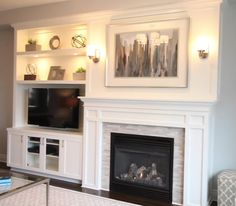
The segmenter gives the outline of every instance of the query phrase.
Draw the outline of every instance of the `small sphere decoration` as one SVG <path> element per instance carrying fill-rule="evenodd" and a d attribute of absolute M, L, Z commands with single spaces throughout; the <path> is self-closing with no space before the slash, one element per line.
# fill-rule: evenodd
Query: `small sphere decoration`
<path fill-rule="evenodd" d="M 81 35 L 76 35 L 72 37 L 72 39 L 71 43 L 72 47 L 78 48 L 82 48 L 86 47 L 87 40 L 86 37 L 85 37 Z"/>

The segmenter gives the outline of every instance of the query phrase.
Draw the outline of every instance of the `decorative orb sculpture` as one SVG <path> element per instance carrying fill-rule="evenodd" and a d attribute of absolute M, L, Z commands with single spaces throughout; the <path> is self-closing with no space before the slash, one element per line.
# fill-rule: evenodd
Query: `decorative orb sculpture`
<path fill-rule="evenodd" d="M 76 35 L 72 37 L 72 39 L 71 43 L 72 47 L 78 48 L 82 48 L 86 47 L 87 40 L 86 37 L 85 37 L 81 35 Z"/>

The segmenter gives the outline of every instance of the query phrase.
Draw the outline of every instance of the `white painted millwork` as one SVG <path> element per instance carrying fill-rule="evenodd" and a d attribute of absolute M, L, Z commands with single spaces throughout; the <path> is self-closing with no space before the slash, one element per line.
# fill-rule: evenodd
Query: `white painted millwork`
<path fill-rule="evenodd" d="M 78 67 L 82 67 L 86 68 L 87 60 L 85 47 L 80 49 L 72 47 L 71 43 L 71 39 L 76 33 L 87 37 L 87 27 L 83 24 L 67 24 L 55 26 L 55 22 L 47 27 L 41 25 L 37 27 L 35 22 L 27 27 L 15 27 L 14 38 L 15 42 L 14 53 L 14 82 L 13 105 L 13 128 L 8 128 L 8 152 L 7 165 L 17 170 L 25 171 L 30 173 L 41 174 L 62 179 L 67 179 L 78 182 L 82 180 L 82 134 L 78 132 L 71 132 L 58 129 L 53 130 L 35 127 L 31 127 L 27 124 L 28 102 L 28 90 L 31 88 L 76 88 L 80 89 L 80 95 L 84 96 L 86 80 L 77 81 L 73 80 L 73 73 Z M 50 66 L 60 65 L 65 71 L 63 80 L 48 80 L 48 76 L 50 71 Z M 23 80 L 26 73 L 26 64 L 37 64 L 37 76 L 36 80 Z M 34 39 L 42 47 L 40 51 L 25 51 L 25 46 L 29 39 Z M 50 39 L 55 35 L 58 35 L 61 41 L 61 47 L 56 50 L 51 50 L 49 44 Z M 38 151 L 28 151 L 33 147 L 38 147 Z M 82 128 L 82 117 L 81 115 L 79 128 Z M 47 151 L 51 147 L 51 154 Z M 57 150 L 53 153 L 53 148 Z M 82 114 L 82 105 L 80 105 L 81 109 Z"/>
<path fill-rule="evenodd" d="M 26 170 L 46 174 L 79 180 L 83 179 L 82 178 L 82 133 L 58 131 L 25 127 L 23 128 L 8 128 L 8 152 L 7 165 L 13 168 Z M 27 144 L 28 146 L 29 137 L 33 137 L 40 138 L 39 166 L 31 165 L 28 164 L 28 154 L 27 156 L 28 149 Z M 53 160 L 51 164 L 47 164 L 47 158 L 58 158 L 54 156 L 47 155 L 46 150 L 47 140 L 54 140 L 59 141 L 58 170 L 54 168 Z"/>
<path fill-rule="evenodd" d="M 83 180 L 82 178 L 83 187 L 95 189 L 102 189 L 101 177 L 102 165 L 102 158 L 103 126 L 104 123 L 115 123 L 124 124 L 143 125 L 163 127 L 171 127 L 184 128 L 185 130 L 184 168 L 184 184 L 183 205 L 188 206 L 199 205 L 203 206 L 207 205 L 208 199 L 208 152 L 209 154 L 208 145 L 210 137 L 209 133 L 210 119 L 209 121 L 212 104 L 214 103 L 186 102 L 157 101 L 153 100 L 137 100 L 90 98 L 83 98 L 85 111 L 84 133 L 83 146 Z"/>
<path fill-rule="evenodd" d="M 220 13 L 220 0 L 176 1 L 172 0 L 167 2 L 160 1 L 143 7 L 139 4 L 127 2 L 126 8 L 120 9 L 89 13 L 85 13 L 65 18 L 62 13 L 68 9 L 61 8 L 60 17 L 53 19 L 45 19 L 45 14 L 39 10 L 32 10 L 36 15 L 32 15 L 33 20 L 13 25 L 15 32 L 15 53 L 13 123 L 17 135 L 24 130 L 16 127 L 27 126 L 27 116 L 27 89 L 31 87 L 58 87 L 63 86 L 76 87 L 86 83 L 85 114 L 83 148 L 83 156 L 78 153 L 81 146 L 80 142 L 75 141 L 65 142 L 60 155 L 60 175 L 71 177 L 78 169 L 78 165 L 72 165 L 73 161 L 83 158 L 83 187 L 95 189 L 101 189 L 101 176 L 103 128 L 104 123 L 132 124 L 137 125 L 148 125 L 152 126 L 181 128 L 185 129 L 184 183 L 183 206 L 207 206 L 209 171 L 209 151 L 208 147 L 211 142 L 209 133 L 211 102 L 215 102 L 218 98 L 217 93 L 219 73 L 218 68 Z M 188 86 L 184 88 L 141 88 L 105 87 L 105 80 L 107 37 L 107 25 L 116 25 L 131 24 L 181 19 L 189 18 L 188 56 L 186 60 L 188 64 Z M 62 35 L 67 24 L 74 25 L 86 25 L 88 32 L 88 43 L 98 46 L 101 51 L 101 58 L 99 64 L 94 64 L 84 56 L 80 57 L 82 64 L 88 68 L 86 82 L 73 82 L 70 74 L 66 76 L 65 81 L 47 81 L 48 67 L 44 72 L 45 66 L 39 68 L 39 81 L 23 81 L 26 62 L 38 63 L 39 59 L 34 59 L 34 53 L 24 53 L 24 47 L 28 37 L 36 35 L 38 28 L 56 28 Z M 78 61 L 72 55 L 73 51 L 68 49 L 59 52 L 49 51 L 48 42 L 42 45 L 45 52 L 36 52 L 42 61 L 47 56 L 50 61 L 50 65 L 59 64 L 69 67 L 69 74 Z M 195 46 L 196 39 L 201 35 L 209 37 L 210 42 L 208 59 L 199 59 Z M 26 169 L 24 152 L 22 157 L 14 156 L 13 151 L 8 149 L 8 164 L 19 165 L 22 161 L 24 166 L 16 168 Z M 59 138 L 62 148 L 64 136 L 60 136 L 63 132 L 41 130 L 47 136 Z M 26 18 L 27 10 L 21 10 L 26 12 L 14 13 L 16 23 L 18 17 Z M 25 151 L 26 143 L 13 145 L 19 151 Z M 98 9 L 108 3 L 104 1 L 95 7 Z M 39 131 L 35 131 L 40 137 L 44 137 Z M 114 5 L 120 1 L 109 2 Z M 30 130 L 26 130 L 25 135 L 29 134 Z M 21 140 L 16 135 L 17 143 Z M 45 173 L 43 169 L 39 172 Z M 81 174 L 79 170 L 77 177 Z M 132 5 L 137 8 L 132 9 Z M 59 16 L 47 14 L 49 16 Z M 9 135 L 9 139 L 14 137 Z M 9 149 L 12 146 L 8 144 Z"/>
<path fill-rule="evenodd" d="M 39 24 L 30 22 L 32 23 L 26 26 L 20 25 L 14 25 L 14 56 L 14 80 L 13 103 L 13 120 L 12 124 L 13 128 L 18 127 L 23 127 L 27 126 L 27 109 L 28 89 L 36 87 L 41 88 L 76 88 L 80 89 L 80 95 L 85 96 L 85 90 L 86 80 L 73 80 L 73 74 L 78 67 L 82 67 L 87 68 L 86 48 L 76 48 L 72 47 L 71 42 L 72 37 L 76 34 L 80 34 L 87 38 L 87 27 L 85 24 L 72 22 L 58 25 L 58 23 L 54 22 L 49 25 L 45 26 L 46 23 Z M 65 70 L 64 75 L 62 80 L 48 80 L 51 66 L 61 66 L 61 68 Z M 36 80 L 24 80 L 24 76 L 27 72 L 25 67 L 29 64 L 35 64 L 37 67 L 36 76 L 37 74 Z M 37 44 L 41 45 L 41 51 L 25 51 L 25 46 L 29 39 L 37 40 Z M 50 49 L 49 42 L 54 35 L 58 35 L 61 42 L 61 48 L 54 50 Z"/>
<path fill-rule="evenodd" d="M 23 157 L 25 152 L 24 151 L 25 143 L 23 134 L 20 134 L 16 131 L 8 134 L 8 146 L 7 161 L 8 165 L 10 165 L 13 167 L 22 167 L 24 159 L 24 157 Z"/>
<path fill-rule="evenodd" d="M 82 137 L 81 137 L 78 139 L 70 138 L 70 140 L 66 139 L 67 140 L 63 139 L 62 142 L 62 154 L 63 152 L 62 158 L 63 162 L 61 163 L 62 167 L 62 171 L 65 176 L 70 177 L 77 177 L 77 179 L 81 180 L 82 178 Z"/>

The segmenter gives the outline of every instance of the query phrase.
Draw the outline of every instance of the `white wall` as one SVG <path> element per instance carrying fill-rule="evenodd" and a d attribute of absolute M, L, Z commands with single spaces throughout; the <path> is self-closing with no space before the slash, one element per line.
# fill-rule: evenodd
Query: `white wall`
<path fill-rule="evenodd" d="M 0 160 L 5 160 L 7 135 L 6 128 L 11 126 L 12 122 L 12 108 L 13 76 L 13 42 L 14 36 L 13 29 L 9 27 L 7 27 L 1 28 L 0 26 Z"/>
<path fill-rule="evenodd" d="M 128 98 L 132 96 L 134 98 L 158 99 L 164 100 L 215 101 L 217 97 L 218 53 L 219 21 L 219 10 L 217 6 L 214 8 L 208 8 L 208 1 L 198 0 L 199 1 L 181 0 L 176 1 L 172 0 L 166 1 L 164 7 L 162 1 L 154 0 L 135 0 L 127 1 L 123 0 L 119 1 L 93 1 L 93 4 L 90 0 L 82 3 L 78 1 L 63 2 L 55 4 L 43 6 L 20 9 L 4 12 L 0 12 L 0 24 L 13 23 L 21 21 L 29 21 L 40 20 L 53 17 L 60 17 L 94 11 L 109 10 L 112 16 L 115 11 L 119 11 L 121 16 L 123 11 L 125 16 L 134 10 L 132 9 L 143 8 L 147 9 L 145 15 L 149 15 L 148 9 L 152 9 L 152 13 L 154 12 L 158 13 L 158 10 L 163 9 L 162 13 L 176 11 L 178 12 L 183 11 L 185 17 L 190 17 L 189 36 L 189 49 L 187 62 L 188 62 L 188 88 L 109 88 L 104 86 L 105 78 L 105 59 L 104 57 L 98 65 L 90 65 L 90 81 L 87 87 L 87 95 L 90 97 L 111 97 Z M 106 22 L 99 22 L 95 21 L 90 23 L 90 41 L 99 45 L 105 52 L 106 46 Z M 202 35 L 207 36 L 210 41 L 210 57 L 206 60 L 198 59 L 195 44 L 197 38 Z M 168 1 L 173 3 L 168 5 Z M 191 2 L 201 2 L 197 4 Z"/>
<path fill-rule="evenodd" d="M 126 98 L 148 99 L 169 100 L 198 101 L 215 101 L 217 98 L 218 53 L 219 23 L 219 11 L 217 7 L 214 8 L 206 9 L 186 10 L 186 16 L 190 17 L 189 36 L 189 46 L 188 59 L 185 60 L 188 61 L 188 88 L 126 88 L 104 87 L 105 77 L 106 63 L 104 58 L 98 65 L 90 64 L 90 81 L 88 86 L 87 95 L 89 97 Z M 102 22 L 95 22 L 90 25 L 90 31 L 89 31 L 91 43 L 98 45 L 104 50 L 106 49 L 106 24 Z M 203 60 L 198 58 L 195 44 L 198 37 L 203 35 L 208 37 L 210 45 L 209 52 L 210 54 L 208 59 Z M 123 20 L 123 23 L 129 23 L 130 19 L 126 20 Z M 125 12 L 124 15 L 128 15 Z M 122 11 L 120 15 L 122 16 Z M 142 17 L 140 17 L 141 21 Z"/>
<path fill-rule="evenodd" d="M 236 20 L 236 4 L 230 4 L 224 3 L 222 7 L 222 22 L 221 55 L 221 68 L 220 91 L 219 100 L 216 106 L 215 115 L 215 135 L 214 152 L 214 156 L 213 171 L 216 176 L 221 170 L 228 169 L 236 169 L 236 103 L 236 91 L 235 93 L 236 85 L 236 28 L 235 24 Z M 214 189 L 216 189 L 216 178 L 214 184 Z"/>

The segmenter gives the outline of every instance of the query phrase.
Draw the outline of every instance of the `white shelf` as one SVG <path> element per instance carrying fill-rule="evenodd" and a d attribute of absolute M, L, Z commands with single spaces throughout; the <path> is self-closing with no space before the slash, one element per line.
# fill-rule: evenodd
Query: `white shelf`
<path fill-rule="evenodd" d="M 28 143 L 39 144 L 41 143 L 38 141 L 30 141 L 29 139 Z"/>
<path fill-rule="evenodd" d="M 70 49 L 66 49 L 48 50 L 35 51 L 17 52 L 16 54 L 17 56 L 32 57 L 45 57 L 62 56 L 86 56 L 86 48 L 74 48 Z"/>
<path fill-rule="evenodd" d="M 53 159 L 56 158 L 54 159 L 59 159 L 59 156 L 51 155 L 46 155 L 47 158 L 51 158 Z"/>
<path fill-rule="evenodd" d="M 54 85 L 58 84 L 63 85 L 69 85 L 82 84 L 86 84 L 86 80 L 17 80 L 17 84 L 30 85 L 44 84 L 47 85 Z"/>
<path fill-rule="evenodd" d="M 79 131 L 67 130 L 51 128 L 47 128 L 31 126 L 24 126 L 26 127 L 8 128 L 7 131 L 10 132 L 16 132 L 28 134 L 26 135 L 28 136 L 32 135 L 43 136 L 47 135 L 45 136 L 51 135 L 55 136 L 55 134 L 58 138 L 54 138 L 59 140 L 59 137 L 68 137 L 74 138 L 82 141 L 83 133 Z"/>
<path fill-rule="evenodd" d="M 59 146 L 59 143 L 47 143 L 45 144 L 50 145 Z"/>
<path fill-rule="evenodd" d="M 28 155 L 39 156 L 39 153 L 29 152 L 28 151 Z"/>

